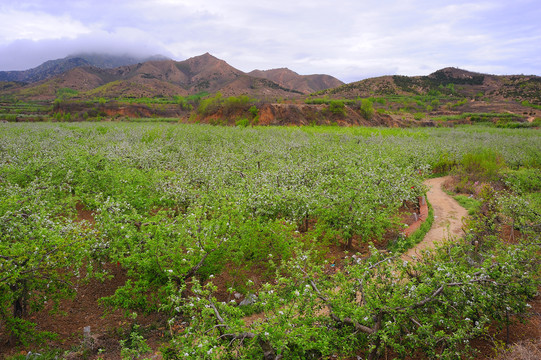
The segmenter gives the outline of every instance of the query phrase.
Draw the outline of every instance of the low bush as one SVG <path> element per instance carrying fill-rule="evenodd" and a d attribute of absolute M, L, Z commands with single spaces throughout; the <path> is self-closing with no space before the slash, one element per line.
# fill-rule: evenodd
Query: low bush
<path fill-rule="evenodd" d="M 461 174 L 468 174 L 471 179 L 476 180 L 480 180 L 497 181 L 499 178 L 499 172 L 505 166 L 505 162 L 502 156 L 494 151 L 486 148 L 477 152 L 466 153 L 459 164 L 458 173 Z"/>
<path fill-rule="evenodd" d="M 504 183 L 514 191 L 520 194 L 530 192 L 537 192 L 541 191 L 541 169 L 535 168 L 522 168 L 518 170 L 509 170 L 504 173 Z"/>
<path fill-rule="evenodd" d="M 252 107 L 254 106 L 255 100 L 245 95 L 235 96 L 224 98 L 221 93 L 218 92 L 215 96 L 200 101 L 197 111 L 201 116 L 208 116 L 221 111 L 225 117 L 230 117 L 244 111 L 252 113 Z"/>

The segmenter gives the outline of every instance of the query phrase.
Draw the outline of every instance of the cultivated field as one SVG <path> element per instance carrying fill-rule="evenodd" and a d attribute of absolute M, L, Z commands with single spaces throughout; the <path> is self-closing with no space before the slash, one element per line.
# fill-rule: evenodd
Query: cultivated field
<path fill-rule="evenodd" d="M 403 357 L 451 359 L 468 356 L 481 348 L 485 357 L 495 355 L 485 348 L 501 348 L 507 326 L 528 316 L 539 286 L 539 238 L 541 222 L 541 136 L 538 130 L 474 127 L 401 129 L 317 127 L 223 127 L 142 122 L 136 123 L 0 123 L 0 353 L 23 359 L 29 350 L 49 357 L 98 358 L 231 359 L 302 359 Z M 421 240 L 428 228 L 407 237 L 402 234 L 419 211 L 419 200 L 427 191 L 424 180 L 450 173 L 447 187 L 471 213 L 464 221 L 464 239 L 455 239 L 417 261 L 403 261 L 401 254 Z M 67 326 L 75 335 L 49 333 L 61 316 L 53 310 L 69 312 L 69 298 L 81 299 L 81 292 L 98 300 Z M 113 322 L 106 323 L 96 317 L 104 312 Z M 83 338 L 83 327 L 90 326 L 92 332 Z"/>

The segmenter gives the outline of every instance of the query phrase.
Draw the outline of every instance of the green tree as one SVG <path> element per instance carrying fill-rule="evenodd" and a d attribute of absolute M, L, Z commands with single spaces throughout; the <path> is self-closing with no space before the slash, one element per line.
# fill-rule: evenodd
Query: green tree
<path fill-rule="evenodd" d="M 6 186 L 1 189 L 0 204 L 0 316 L 5 323 L 13 341 L 19 341 L 24 344 L 40 338 L 40 334 L 34 330 L 34 324 L 24 318 L 32 312 L 40 309 L 48 302 L 55 303 L 64 298 L 75 294 L 73 279 L 78 275 L 83 260 L 88 254 L 88 244 L 93 235 L 91 230 L 84 228 L 68 219 L 62 217 L 46 200 L 54 190 L 43 184 L 31 183 L 28 187 Z"/>
<path fill-rule="evenodd" d="M 375 111 L 374 110 L 372 102 L 368 99 L 362 99 L 361 102 L 360 109 L 361 115 L 365 118 L 369 120 L 373 117 Z"/>

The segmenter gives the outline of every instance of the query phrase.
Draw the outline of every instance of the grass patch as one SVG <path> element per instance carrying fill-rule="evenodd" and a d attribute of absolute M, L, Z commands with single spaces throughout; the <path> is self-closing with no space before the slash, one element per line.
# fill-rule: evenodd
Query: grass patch
<path fill-rule="evenodd" d="M 495 127 L 495 122 L 505 123 L 523 119 L 522 116 L 510 113 L 469 113 L 465 112 L 465 113 L 454 115 L 447 115 L 432 117 L 432 120 L 445 122 L 446 121 L 452 121 L 457 120 L 468 119 L 473 123 L 491 124 Z"/>
<path fill-rule="evenodd" d="M 468 210 L 468 215 L 474 215 L 475 213 L 479 212 L 481 205 L 481 201 L 478 200 L 472 197 L 464 195 L 454 195 L 453 198 L 463 207 L 467 210 Z"/>

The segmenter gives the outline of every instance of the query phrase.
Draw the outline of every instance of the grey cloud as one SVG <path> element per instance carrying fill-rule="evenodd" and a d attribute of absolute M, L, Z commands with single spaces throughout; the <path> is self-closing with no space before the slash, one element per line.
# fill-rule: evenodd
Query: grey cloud
<path fill-rule="evenodd" d="M 51 1 L 22 1 L 8 5 L 21 11 L 38 11 L 57 16 L 67 16 L 88 28 L 90 33 L 71 40 L 66 39 L 32 42 L 22 39 L 6 44 L 0 35 L 0 70 L 24 69 L 49 59 L 62 57 L 75 52 L 88 51 L 103 51 L 147 55 L 159 53 L 179 60 L 209 52 L 243 71 L 287 66 L 300 74 L 327 73 L 346 81 L 353 81 L 370 76 L 389 74 L 422 75 L 446 66 L 470 66 L 472 70 L 495 70 L 505 73 L 522 72 L 541 73 L 539 43 L 541 32 L 537 19 L 541 18 L 541 8 L 535 0 L 518 0 L 512 3 L 502 0 L 473 2 L 468 0 L 370 0 L 366 1 L 338 0 L 333 2 L 314 0 L 286 1 L 282 0 L 253 2 L 237 0 L 226 1 L 210 0 L 203 2 L 192 0 Z"/>
<path fill-rule="evenodd" d="M 149 41 L 145 42 L 141 42 L 134 39 L 123 39 L 113 36 L 103 36 L 103 34 L 91 34 L 75 39 L 60 39 L 36 41 L 24 40 L 19 40 L 4 46 L 0 46 L 0 69 L 5 70 L 24 70 L 35 67 L 48 60 L 56 59 L 65 57 L 69 55 L 86 52 L 107 53 L 117 55 L 122 55 L 143 56 L 156 55 L 173 56 L 170 52 L 162 46 L 154 44 Z"/>

